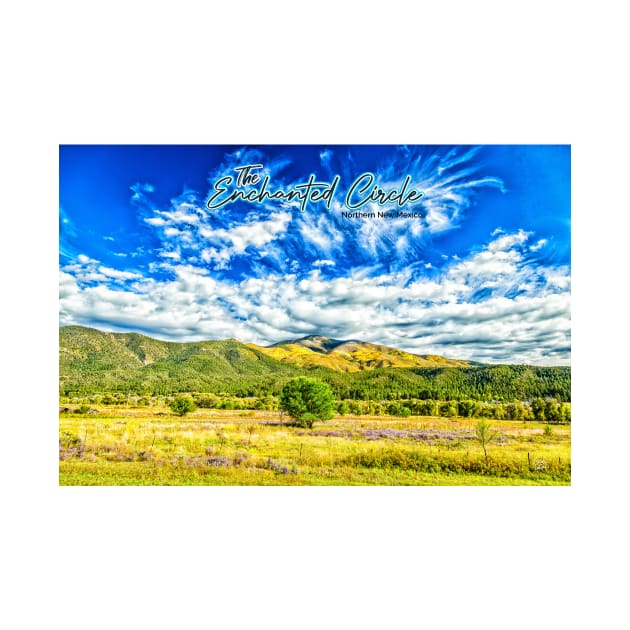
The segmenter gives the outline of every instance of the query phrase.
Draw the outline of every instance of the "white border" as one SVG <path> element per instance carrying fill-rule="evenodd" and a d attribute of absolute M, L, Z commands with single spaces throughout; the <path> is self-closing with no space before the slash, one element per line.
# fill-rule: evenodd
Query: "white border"
<path fill-rule="evenodd" d="M 627 615 L 620 605 L 622 581 L 613 570 L 628 550 L 621 514 L 627 425 L 623 415 L 625 382 L 614 358 L 624 357 L 625 311 L 618 302 L 624 287 L 614 280 L 626 248 L 624 156 L 618 155 L 628 136 L 620 59 L 628 57 L 624 21 L 603 3 L 600 17 L 563 3 L 441 5 L 417 8 L 395 1 L 385 5 L 324 2 L 298 10 L 296 5 L 237 3 L 195 12 L 191 3 L 165 7 L 142 3 L 86 7 L 67 2 L 16 10 L 5 47 L 12 52 L 4 120 L 10 128 L 5 169 L 6 218 L 4 329 L 10 350 L 6 364 L 11 375 L 3 438 L 4 526 L 7 627 L 123 628 L 213 626 L 273 628 L 394 627 L 415 624 L 430 628 L 504 628 L 617 627 Z M 107 488 L 57 488 L 56 434 L 57 376 L 57 146 L 70 143 L 570 143 L 573 162 L 573 244 L 574 472 L 572 488 Z M 279 17 L 293 16 L 292 27 Z"/>

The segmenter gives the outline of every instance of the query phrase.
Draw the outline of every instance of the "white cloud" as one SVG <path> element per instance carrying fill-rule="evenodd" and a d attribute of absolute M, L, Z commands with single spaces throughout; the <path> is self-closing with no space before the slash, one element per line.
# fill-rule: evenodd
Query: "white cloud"
<path fill-rule="evenodd" d="M 133 192 L 132 198 L 131 196 L 132 201 L 141 201 L 144 197 L 145 193 L 151 193 L 155 191 L 155 189 L 153 185 L 146 183 L 137 183 L 129 187 Z"/>
<path fill-rule="evenodd" d="M 82 254 L 77 256 L 77 263 L 65 265 L 62 269 L 60 273 L 73 278 L 77 281 L 86 283 L 101 282 L 122 282 L 142 278 L 141 274 L 135 271 L 115 269 L 101 264 L 96 260 Z M 68 282 L 66 277 L 66 283 Z"/>
<path fill-rule="evenodd" d="M 212 242 L 224 243 L 234 254 L 242 254 L 249 245 L 257 248 L 261 248 L 284 233 L 292 216 L 290 212 L 281 212 L 276 214 L 270 220 L 256 221 L 242 224 L 226 229 L 216 229 L 202 228 L 199 234 Z"/>
<path fill-rule="evenodd" d="M 93 269 L 94 264 L 67 266 L 60 274 L 61 323 L 106 323 L 114 327 L 141 330 L 160 337 L 187 340 L 234 337 L 246 342 L 266 344 L 318 332 L 336 338 L 360 338 L 417 352 L 493 362 L 556 364 L 569 362 L 570 332 L 570 277 L 568 267 L 530 265 L 521 253 L 528 236 L 523 232 L 500 235 L 479 252 L 448 264 L 439 276 L 412 278 L 409 271 L 371 276 L 364 271 L 326 280 L 317 267 L 304 277 L 293 273 L 246 279 L 237 283 L 210 276 L 207 270 L 190 264 L 162 263 L 174 275 L 171 280 L 138 279 L 136 273 L 120 271 L 119 278 L 138 280 L 132 287 L 80 286 L 84 275 L 100 270 L 114 280 L 113 270 L 103 266 Z M 517 296 L 508 298 L 516 283 Z"/>
<path fill-rule="evenodd" d="M 412 228 L 416 237 L 422 230 L 432 234 L 438 234 L 457 228 L 474 199 L 477 189 L 490 187 L 505 192 L 504 184 L 499 178 L 487 176 L 478 176 L 477 167 L 472 164 L 480 147 L 462 147 L 451 150 L 448 154 L 425 154 L 415 151 L 399 151 L 397 157 L 381 167 L 376 174 L 377 179 L 384 188 L 401 185 L 401 173 L 413 173 L 413 186 L 425 194 L 418 206 L 427 213 L 423 221 L 417 221 Z M 393 225 L 385 223 L 382 229 L 389 230 Z M 384 240 L 391 240 L 391 234 L 386 234 Z"/>
<path fill-rule="evenodd" d="M 524 243 L 532 233 L 519 230 L 518 232 L 501 236 L 487 245 L 487 250 L 493 252 L 511 249 L 515 246 Z"/>
<path fill-rule="evenodd" d="M 158 227 L 160 227 L 168 225 L 169 223 L 167 220 L 162 217 L 150 217 L 144 219 L 146 223 Z"/>
<path fill-rule="evenodd" d="M 532 252 L 538 251 L 547 244 L 547 239 L 541 239 L 535 244 L 530 246 L 530 251 L 534 251 Z"/>
<path fill-rule="evenodd" d="M 161 251 L 159 255 L 164 258 L 166 258 L 177 261 L 181 260 L 181 254 L 179 250 L 174 250 L 172 251 Z"/>
<path fill-rule="evenodd" d="M 326 258 L 330 258 L 333 252 L 339 250 L 344 241 L 344 236 L 329 217 L 325 214 L 312 211 L 299 214 L 299 231 L 305 247 L 311 250 L 313 254 L 322 253 Z"/>
<path fill-rule="evenodd" d="M 205 211 L 193 204 L 188 202 L 182 202 L 180 203 L 174 202 L 174 209 L 169 211 L 154 210 L 155 216 L 149 217 L 144 219 L 146 223 L 157 227 L 172 226 L 178 224 L 198 224 L 201 216 L 205 215 Z"/>
<path fill-rule="evenodd" d="M 283 237 L 293 216 L 291 212 L 280 212 L 265 220 L 252 220 L 226 228 L 217 228 L 203 227 L 198 230 L 201 239 L 197 241 L 197 246 L 202 247 L 201 259 L 206 262 L 212 262 L 215 269 L 228 269 L 231 258 L 236 255 L 242 255 L 251 247 L 258 250 L 260 255 L 275 255 L 273 248 L 267 247 L 274 241 Z"/>
<path fill-rule="evenodd" d="M 108 277 L 116 279 L 125 280 L 139 278 L 142 276 L 139 274 L 134 272 L 124 271 L 117 270 L 112 268 L 103 266 L 99 266 L 98 271 L 102 274 Z"/>

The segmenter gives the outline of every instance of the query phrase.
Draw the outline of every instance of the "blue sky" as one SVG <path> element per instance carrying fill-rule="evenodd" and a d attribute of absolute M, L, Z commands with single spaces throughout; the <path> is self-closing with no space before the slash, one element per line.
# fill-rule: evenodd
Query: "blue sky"
<path fill-rule="evenodd" d="M 421 354 L 431 353 L 496 363 L 569 364 L 570 353 L 570 146 L 501 146 L 174 146 L 60 146 L 60 323 L 93 326 L 108 330 L 134 330 L 159 338 L 182 341 L 230 337 L 263 345 L 313 334 L 383 343 Z M 216 182 L 245 164 L 262 164 L 259 174 L 269 176 L 269 191 L 288 190 L 307 181 L 312 172 L 321 183 L 340 179 L 329 210 L 322 202 L 310 202 L 302 212 L 298 201 L 266 200 L 260 204 L 237 201 L 212 210 L 205 206 Z M 385 191 L 399 188 L 406 176 L 423 197 L 401 208 L 366 203 L 362 212 L 399 210 L 416 212 L 416 218 L 346 218 L 345 194 L 353 182 L 366 171 L 374 174 L 374 182 Z"/>

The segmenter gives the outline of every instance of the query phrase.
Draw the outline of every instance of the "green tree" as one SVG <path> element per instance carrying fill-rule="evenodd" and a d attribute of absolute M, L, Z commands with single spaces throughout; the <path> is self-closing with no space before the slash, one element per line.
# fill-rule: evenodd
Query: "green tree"
<path fill-rule="evenodd" d="M 352 400 L 349 404 L 349 413 L 355 415 L 361 415 L 361 410 L 362 412 L 361 405 L 357 402 Z"/>
<path fill-rule="evenodd" d="M 341 401 L 337 406 L 337 413 L 341 415 L 346 415 L 350 413 L 350 409 L 348 405 L 345 401 Z"/>
<path fill-rule="evenodd" d="M 428 416 L 439 416 L 439 405 L 437 401 L 430 399 L 424 401 L 424 409 L 422 410 L 422 414 Z"/>
<path fill-rule="evenodd" d="M 451 401 L 447 401 L 439 404 L 439 410 L 440 416 L 447 417 L 455 417 L 457 414 L 457 406 L 455 402 Z"/>
<path fill-rule="evenodd" d="M 545 401 L 540 397 L 533 400 L 531 404 L 531 409 L 535 420 L 541 422 L 545 421 Z"/>
<path fill-rule="evenodd" d="M 562 418 L 561 406 L 557 401 L 553 400 L 548 400 L 545 404 L 545 420 L 549 423 L 559 423 Z"/>
<path fill-rule="evenodd" d="M 409 417 L 411 414 L 409 407 L 403 404 L 401 404 L 398 410 L 397 415 L 403 417 Z"/>
<path fill-rule="evenodd" d="M 175 397 L 175 399 L 169 403 L 169 406 L 173 412 L 180 416 L 184 416 L 187 413 L 195 410 L 196 406 L 193 400 L 190 396 L 179 395 Z"/>
<path fill-rule="evenodd" d="M 466 418 L 474 416 L 477 406 L 476 401 L 472 400 L 462 400 L 457 402 L 457 407 L 458 415 Z"/>
<path fill-rule="evenodd" d="M 280 406 L 299 426 L 312 428 L 314 420 L 327 420 L 333 417 L 334 401 L 329 385 L 317 380 L 305 377 L 300 377 L 288 381 L 283 388 L 280 397 Z"/>
<path fill-rule="evenodd" d="M 518 420 L 525 419 L 527 414 L 527 410 L 521 402 L 511 402 L 506 407 L 506 418 L 510 420 Z"/>

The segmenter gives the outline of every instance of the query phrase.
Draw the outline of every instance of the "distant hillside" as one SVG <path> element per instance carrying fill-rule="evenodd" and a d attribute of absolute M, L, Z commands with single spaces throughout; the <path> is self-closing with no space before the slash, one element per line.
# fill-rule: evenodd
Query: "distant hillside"
<path fill-rule="evenodd" d="M 297 375 L 298 370 L 277 361 L 259 350 L 234 340 L 181 343 L 160 341 L 135 333 L 110 333 L 79 326 L 60 327 L 59 336 L 59 354 L 60 388 L 64 390 L 124 390 L 165 392 L 178 391 L 214 391 L 223 383 L 247 377 L 272 377 Z"/>
<path fill-rule="evenodd" d="M 454 360 L 432 355 L 417 355 L 386 346 L 355 340 L 342 341 L 320 336 L 308 336 L 301 339 L 278 343 L 268 347 L 260 347 L 253 344 L 248 345 L 259 350 L 280 361 L 303 367 L 322 367 L 336 371 L 351 372 L 390 367 L 456 367 L 471 366 L 470 362 L 463 360 Z"/>
<path fill-rule="evenodd" d="M 240 396 L 277 395 L 287 380 L 298 375 L 309 375 L 328 382 L 337 398 L 374 400 L 414 398 L 444 400 L 522 400 L 540 396 L 569 401 L 571 394 L 570 367 L 484 366 L 437 356 L 416 355 L 384 346 L 358 341 L 343 341 L 316 336 L 263 347 L 232 340 L 180 343 L 160 341 L 137 333 L 110 333 L 79 326 L 68 326 L 59 328 L 59 387 L 62 394 L 86 394 L 112 391 L 160 394 L 188 391 L 222 393 Z"/>

